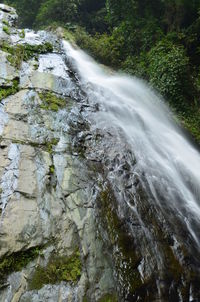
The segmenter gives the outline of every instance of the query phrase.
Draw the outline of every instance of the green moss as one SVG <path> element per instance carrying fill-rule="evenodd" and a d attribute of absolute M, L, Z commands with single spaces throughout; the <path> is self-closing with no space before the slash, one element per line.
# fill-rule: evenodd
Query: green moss
<path fill-rule="evenodd" d="M 2 279 L 3 281 L 7 275 L 13 272 L 20 271 L 31 261 L 35 259 L 41 252 L 42 248 L 40 247 L 36 247 L 29 249 L 29 250 L 17 252 L 18 253 L 13 253 L 12 255 L 3 257 L 0 261 L 0 283 Z"/>
<path fill-rule="evenodd" d="M 10 35 L 10 30 L 8 26 L 4 25 L 3 27 L 3 31 L 8 35 Z"/>
<path fill-rule="evenodd" d="M 39 54 L 41 54 L 54 51 L 53 50 L 53 46 L 49 43 L 48 42 L 40 45 L 21 44 L 15 45 L 17 46 L 12 46 L 5 42 L 2 42 L 1 46 L 1 50 L 9 53 L 10 54 L 7 58 L 11 65 L 12 65 L 17 68 L 20 68 L 22 61 L 27 61 L 32 58 L 36 58 L 37 59 Z M 21 34 L 21 38 L 26 33 L 22 31 Z"/>
<path fill-rule="evenodd" d="M 117 302 L 118 300 L 115 294 L 107 294 L 105 295 L 101 298 L 97 301 L 99 302 Z"/>
<path fill-rule="evenodd" d="M 46 42 L 46 43 L 39 45 L 35 45 L 25 44 L 24 47 L 24 51 L 25 55 L 24 56 L 24 60 L 26 61 L 36 56 L 36 58 L 38 54 L 42 54 L 46 53 L 51 52 L 53 51 L 53 47 L 51 43 Z"/>
<path fill-rule="evenodd" d="M 23 28 L 19 34 L 20 38 L 24 39 L 25 37 L 25 30 Z"/>
<path fill-rule="evenodd" d="M 9 22 L 7 20 L 3 20 L 2 23 L 8 27 L 9 27 Z"/>
<path fill-rule="evenodd" d="M 55 284 L 60 282 L 63 281 L 75 283 L 80 279 L 81 273 L 81 264 L 80 253 L 77 249 L 70 257 L 61 256 L 61 257 L 54 255 L 51 257 L 46 267 L 44 267 L 38 266 L 35 271 L 29 283 L 29 288 L 30 290 L 34 290 L 34 289 L 38 290 L 44 286 L 42 285 L 49 284 Z"/>
<path fill-rule="evenodd" d="M 11 87 L 5 87 L 1 86 L 0 89 L 0 102 L 7 97 L 16 93 L 19 91 L 19 80 L 13 80 L 12 85 Z"/>
<path fill-rule="evenodd" d="M 50 92 L 46 92 L 44 93 L 39 93 L 39 96 L 43 103 L 39 106 L 43 109 L 46 110 L 58 111 L 60 108 L 64 108 L 66 104 L 65 100 L 63 98 L 59 97 L 57 97 L 54 93 Z"/>
<path fill-rule="evenodd" d="M 9 61 L 11 65 L 19 69 L 21 66 L 22 62 L 24 59 L 25 54 L 24 50 L 24 46 L 19 44 L 19 45 L 16 46 L 13 51 L 14 53 L 15 54 L 11 54 L 7 56 L 7 60 Z"/>
<path fill-rule="evenodd" d="M 51 165 L 49 169 L 50 174 L 54 174 L 55 170 L 55 169 L 54 165 Z"/>
<path fill-rule="evenodd" d="M 12 52 L 13 47 L 10 46 L 7 42 L 3 41 L 1 41 L 0 48 L 2 51 L 10 53 Z"/>
<path fill-rule="evenodd" d="M 45 146 L 48 153 L 49 152 L 51 155 L 53 153 L 53 149 L 56 144 L 57 146 L 57 144 L 59 140 L 60 139 L 54 138 L 50 141 L 47 141 Z"/>

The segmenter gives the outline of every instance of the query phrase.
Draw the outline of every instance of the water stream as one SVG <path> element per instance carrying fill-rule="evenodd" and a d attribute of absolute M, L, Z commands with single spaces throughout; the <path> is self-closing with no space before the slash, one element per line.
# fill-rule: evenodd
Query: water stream
<path fill-rule="evenodd" d="M 169 109 L 155 92 L 141 80 L 123 75 L 117 74 L 108 74 L 94 61 L 85 53 L 81 50 L 75 49 L 67 42 L 63 40 L 63 46 L 67 56 L 77 71 L 81 80 L 82 84 L 87 90 L 87 95 L 89 100 L 99 102 L 104 109 L 98 113 L 98 118 L 99 122 L 106 121 L 109 125 L 114 126 L 122 130 L 129 144 L 131 145 L 137 161 L 137 172 L 141 179 L 145 179 L 144 186 L 164 215 L 169 220 L 174 215 L 180 219 L 188 231 L 188 235 L 198 248 L 200 248 L 200 234 L 199 230 L 200 218 L 200 155 L 193 145 L 189 142 L 180 128 L 174 121 Z"/>

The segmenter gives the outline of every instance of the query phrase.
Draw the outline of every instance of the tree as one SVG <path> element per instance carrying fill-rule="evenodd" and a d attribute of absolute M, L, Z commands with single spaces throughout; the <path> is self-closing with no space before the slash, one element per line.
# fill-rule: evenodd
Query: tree
<path fill-rule="evenodd" d="M 39 0 L 28 0 L 30 1 L 24 0 L 7 0 L 3 2 L 16 8 L 17 12 L 18 13 L 20 17 L 19 22 L 20 20 L 20 25 L 24 27 L 32 27 L 32 25 L 35 19 L 38 12 L 40 6 L 43 1 Z"/>
<path fill-rule="evenodd" d="M 49 24 L 54 21 L 60 22 L 63 23 L 71 22 L 75 20 L 78 12 L 78 8 L 80 3 L 80 0 L 67 0 L 69 1 L 63 0 L 45 0 L 40 7 L 38 14 L 35 21 L 36 25 L 37 26 L 42 24 L 43 25 Z"/>

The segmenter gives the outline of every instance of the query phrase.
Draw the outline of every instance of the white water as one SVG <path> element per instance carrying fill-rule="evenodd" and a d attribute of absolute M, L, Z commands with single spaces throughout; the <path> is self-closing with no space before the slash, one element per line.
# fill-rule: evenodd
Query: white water
<path fill-rule="evenodd" d="M 103 105 L 105 109 L 104 115 L 99 113 L 100 118 L 105 119 L 112 127 L 113 125 L 122 129 L 128 141 L 132 146 L 137 162 L 137 173 L 140 175 L 145 172 L 145 178 L 151 193 L 161 209 L 168 208 L 184 222 L 193 238 L 200 248 L 198 229 L 200 221 L 200 154 L 190 143 L 184 136 L 180 129 L 176 126 L 172 119 L 168 108 L 150 88 L 141 80 L 123 75 L 109 75 L 85 53 L 72 47 L 68 42 L 62 41 L 67 57 L 72 59 L 71 60 L 78 72 L 81 79 L 82 83 L 86 88 L 89 99 L 95 100 Z"/>

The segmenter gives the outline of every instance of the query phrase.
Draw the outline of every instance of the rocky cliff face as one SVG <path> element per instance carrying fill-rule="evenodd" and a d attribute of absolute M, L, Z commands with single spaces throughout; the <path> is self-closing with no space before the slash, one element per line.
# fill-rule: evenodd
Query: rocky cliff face
<path fill-rule="evenodd" d="M 101 302 L 130 301 L 200 301 L 199 279 L 199 251 L 190 243 L 190 239 L 184 242 L 185 235 L 179 220 L 172 217 L 171 221 L 166 221 L 166 217 L 152 201 L 149 194 L 144 189 L 145 177 L 139 180 L 135 168 L 135 156 L 120 131 L 109 127 L 98 129 L 95 123 L 95 115 L 99 109 L 98 103 L 88 101 L 86 88 L 81 83 L 72 63 L 63 50 L 62 41 L 55 35 L 42 31 L 36 33 L 32 31 L 16 29 L 17 16 L 14 9 L 1 4 L 0 11 L 0 196 L 0 301 L 12 302 L 45 301 L 59 302 L 63 301 L 97 301 Z M 172 224 L 177 226 L 175 236 Z"/>
<path fill-rule="evenodd" d="M 115 283 L 113 278 L 111 258 L 98 230 L 94 207 L 94 180 L 89 174 L 84 161 L 84 156 L 79 148 L 75 146 L 76 137 L 81 138 L 81 131 L 87 130 L 88 126 L 81 113 L 85 103 L 85 99 L 78 85 L 75 77 L 69 69 L 66 63 L 66 58 L 62 51 L 62 44 L 57 37 L 42 31 L 37 33 L 27 30 L 17 30 L 13 26 L 17 19 L 15 10 L 4 5 L 0 5 L 0 85 L 0 192 L 1 196 L 0 203 L 1 212 L 0 225 L 0 301 L 81 301 L 88 296 L 92 301 L 96 301 L 108 294 L 112 294 L 115 288 Z"/>

